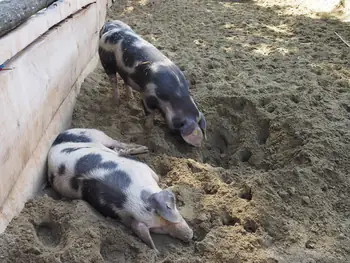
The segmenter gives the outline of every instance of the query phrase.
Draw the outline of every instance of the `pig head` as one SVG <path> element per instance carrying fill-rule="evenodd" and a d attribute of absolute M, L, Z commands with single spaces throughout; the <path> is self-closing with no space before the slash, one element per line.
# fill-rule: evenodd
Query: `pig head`
<path fill-rule="evenodd" d="M 145 222 L 134 220 L 132 224 L 132 228 L 135 233 L 147 244 L 157 252 L 158 252 L 151 237 L 150 232 L 161 234 L 166 234 L 183 241 L 188 242 L 193 238 L 193 230 L 189 227 L 187 223 L 184 219 L 180 214 L 176 207 L 175 197 L 173 193 L 167 190 L 160 190 L 162 191 L 151 194 L 146 200 L 146 205 L 145 209 L 151 213 L 151 218 Z"/>
<path fill-rule="evenodd" d="M 159 192 L 151 195 L 148 200 L 150 205 L 155 211 L 155 215 L 156 219 L 159 223 L 159 226 L 151 228 L 151 232 L 168 234 L 174 237 L 184 241 L 188 241 L 192 239 L 193 235 L 193 231 L 188 225 L 177 209 L 176 204 L 175 197 L 173 193 L 167 190 L 163 190 Z"/>
<path fill-rule="evenodd" d="M 165 112 L 168 125 L 171 129 L 179 131 L 181 136 L 185 142 L 196 147 L 200 147 L 203 141 L 207 139 L 206 134 L 206 120 L 202 112 L 199 111 L 196 105 L 191 96 L 186 96 L 172 101 Z"/>

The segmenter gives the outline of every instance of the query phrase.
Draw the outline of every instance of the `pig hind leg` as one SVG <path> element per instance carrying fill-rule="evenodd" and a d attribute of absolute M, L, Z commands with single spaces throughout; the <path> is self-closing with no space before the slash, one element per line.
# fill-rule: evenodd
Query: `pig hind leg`
<path fill-rule="evenodd" d="M 105 51 L 103 48 L 99 48 L 99 50 L 98 50 L 101 63 L 103 68 L 109 79 L 109 81 L 113 89 L 114 98 L 117 103 L 119 99 L 119 92 L 117 84 L 117 65 L 115 56 L 114 52 L 109 51 Z"/>
<path fill-rule="evenodd" d="M 85 135 L 87 136 L 93 141 L 97 143 L 101 143 L 104 146 L 115 151 L 120 155 L 133 155 L 140 154 L 148 152 L 148 148 L 145 146 L 129 143 L 123 143 L 119 141 L 113 139 L 103 132 L 99 130 L 95 129 L 87 129 L 83 131 L 85 131 Z"/>
<path fill-rule="evenodd" d="M 148 152 L 148 148 L 145 146 L 137 144 L 131 143 L 125 143 L 115 140 L 103 133 L 103 137 L 101 133 L 101 138 L 100 143 L 101 143 L 108 148 L 113 150 L 118 153 L 118 155 L 122 156 L 131 155 L 135 155 L 139 154 L 146 153 Z"/>
<path fill-rule="evenodd" d="M 85 128 L 75 128 L 68 131 L 71 133 L 79 135 L 82 135 L 90 139 L 91 142 L 95 143 L 99 143 L 109 148 L 114 148 L 116 143 L 117 142 L 102 131 L 97 129 Z"/>

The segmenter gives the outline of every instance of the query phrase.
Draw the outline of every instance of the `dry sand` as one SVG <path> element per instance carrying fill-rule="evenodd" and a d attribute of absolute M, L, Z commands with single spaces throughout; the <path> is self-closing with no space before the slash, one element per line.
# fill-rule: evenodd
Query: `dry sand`
<path fill-rule="evenodd" d="M 202 149 L 196 149 L 184 144 L 181 139 L 170 134 L 162 118 L 158 118 L 151 133 L 144 131 L 144 115 L 138 95 L 130 105 L 124 101 L 117 107 L 114 102 L 110 85 L 100 65 L 84 82 L 73 117 L 73 127 L 99 128 L 114 138 L 146 145 L 151 149 L 151 154 L 141 157 L 160 174 L 162 186 L 172 186 L 178 200 L 178 208 L 196 232 L 193 242 L 186 244 L 166 236 L 154 235 L 156 245 L 162 254 L 158 257 L 128 229 L 116 222 L 102 217 L 82 201 L 70 201 L 44 196 L 28 202 L 20 216 L 13 220 L 0 239 L 0 262 L 7 263 L 31 262 L 35 263 L 122 262 L 146 262 L 315 263 L 350 263 L 350 168 L 350 71 L 349 67 L 350 49 L 335 35 L 335 31 L 350 41 L 349 25 L 336 20 L 320 19 L 297 6 L 297 1 L 264 1 L 250 2 L 182 0 L 166 1 L 159 0 L 153 5 L 143 5 L 143 1 L 117 1 L 108 14 L 109 18 L 123 20 L 180 66 L 191 84 L 190 90 L 208 122 L 208 139 Z M 125 91 L 120 80 L 121 94 L 125 99 Z"/>

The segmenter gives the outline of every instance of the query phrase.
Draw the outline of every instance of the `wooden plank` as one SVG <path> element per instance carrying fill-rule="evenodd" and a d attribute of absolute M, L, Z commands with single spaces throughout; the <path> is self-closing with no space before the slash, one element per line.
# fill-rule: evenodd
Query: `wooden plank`
<path fill-rule="evenodd" d="M 0 2 L 0 37 L 13 29 L 22 23 L 26 20 L 31 16 L 38 12 L 38 11 L 47 7 L 56 0 L 25 0 L 27 1 L 19 0 L 4 0 Z"/>
<path fill-rule="evenodd" d="M 58 108 L 85 67 L 97 51 L 99 16 L 98 4 L 93 4 L 65 21 L 59 27 L 55 27 L 36 41 L 10 63 L 9 66 L 15 68 L 14 70 L 0 72 L 0 102 L 0 111 L 7 114 L 0 114 L 0 142 L 1 146 L 0 151 L 0 204 L 3 203 L 24 167 L 29 160 L 42 135 L 47 128 Z"/>
<path fill-rule="evenodd" d="M 0 64 L 13 57 L 29 45 L 48 30 L 48 29 L 57 24 L 65 19 L 69 16 L 77 12 L 84 7 L 92 3 L 96 3 L 96 0 L 67 0 L 56 2 L 48 8 L 37 14 L 31 17 L 25 22 L 7 34 L 0 38 Z M 5 0 L 10 1 L 12 0 Z"/>

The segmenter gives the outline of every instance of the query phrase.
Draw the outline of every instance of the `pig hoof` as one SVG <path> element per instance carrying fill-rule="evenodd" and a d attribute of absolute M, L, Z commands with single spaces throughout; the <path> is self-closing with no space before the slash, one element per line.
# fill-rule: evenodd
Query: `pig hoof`
<path fill-rule="evenodd" d="M 132 88 L 128 85 L 126 84 L 125 83 L 126 95 L 127 100 L 131 100 L 134 99 Z"/>
<path fill-rule="evenodd" d="M 128 148 L 122 149 L 115 148 L 113 149 L 121 155 L 121 156 L 130 155 L 134 155 L 141 154 L 149 152 L 149 151 L 148 147 L 140 145 L 135 144 L 133 145 L 129 145 Z"/>
<path fill-rule="evenodd" d="M 135 99 L 134 98 L 134 96 L 132 92 L 131 93 L 127 93 L 126 98 L 128 101 L 131 100 Z"/>

